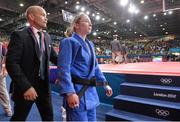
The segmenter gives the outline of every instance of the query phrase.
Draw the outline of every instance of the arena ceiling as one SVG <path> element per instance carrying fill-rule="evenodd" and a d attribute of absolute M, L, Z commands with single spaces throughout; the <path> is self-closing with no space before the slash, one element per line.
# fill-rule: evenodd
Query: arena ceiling
<path fill-rule="evenodd" d="M 180 0 L 129 0 L 129 6 L 132 2 L 138 9 L 138 11 L 134 10 L 130 13 L 127 6 L 123 7 L 119 4 L 121 0 L 0 0 L 0 31 L 3 32 L 9 33 L 17 29 L 21 28 L 25 26 L 26 20 L 24 16 L 24 12 L 27 7 L 31 5 L 40 5 L 44 7 L 48 14 L 48 21 L 49 19 L 48 27 L 48 31 L 53 34 L 59 35 L 63 35 L 63 33 L 68 25 L 68 22 L 63 21 L 62 10 L 70 12 L 74 14 L 78 12 L 82 11 L 82 7 L 84 7 L 84 12 L 89 11 L 91 17 L 93 21 L 93 32 L 95 36 L 100 37 L 112 38 L 112 36 L 116 34 L 123 38 L 147 37 L 154 36 L 161 36 L 171 34 L 179 35 L 180 31 L 180 9 L 179 11 L 180 4 Z M 20 7 L 20 3 L 24 3 L 24 6 Z M 79 7 L 78 9 L 76 8 L 77 4 Z M 98 19 L 96 18 L 97 14 L 99 17 Z M 140 2 L 144 1 L 144 3 Z"/>

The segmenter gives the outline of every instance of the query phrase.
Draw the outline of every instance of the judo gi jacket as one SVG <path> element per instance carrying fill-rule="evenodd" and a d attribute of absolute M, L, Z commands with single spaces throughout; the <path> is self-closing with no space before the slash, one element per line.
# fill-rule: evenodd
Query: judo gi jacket
<path fill-rule="evenodd" d="M 74 84 L 72 81 L 72 75 L 81 78 L 91 79 L 91 78 L 95 77 L 97 82 L 103 82 L 107 81 L 100 69 L 97 62 L 93 43 L 87 39 L 83 40 L 78 34 L 74 33 L 73 32 L 72 37 L 66 38 L 60 42 L 59 50 L 58 65 L 58 77 L 60 81 L 59 83 L 60 85 L 60 94 L 64 96 L 65 98 L 66 94 L 73 93 L 79 93 L 79 92 L 83 85 L 78 84 Z M 92 109 L 99 105 L 99 100 L 98 95 L 96 89 L 96 87 L 92 86 L 90 86 L 85 92 L 81 99 L 80 98 L 80 103 L 79 108 L 75 108 L 75 109 L 82 110 L 87 110 Z M 67 108 L 66 100 L 64 98 L 64 106 Z"/>

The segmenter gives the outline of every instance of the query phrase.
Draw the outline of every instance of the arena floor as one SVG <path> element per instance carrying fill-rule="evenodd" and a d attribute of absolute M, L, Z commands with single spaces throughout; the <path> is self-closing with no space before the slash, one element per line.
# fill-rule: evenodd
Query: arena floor
<path fill-rule="evenodd" d="M 101 64 L 100 67 L 101 68 L 103 72 L 117 73 L 124 74 L 139 74 L 156 75 L 169 75 L 167 76 L 171 75 L 180 76 L 180 63 L 178 62 L 139 62 L 141 63 L 136 63 L 120 64 Z"/>

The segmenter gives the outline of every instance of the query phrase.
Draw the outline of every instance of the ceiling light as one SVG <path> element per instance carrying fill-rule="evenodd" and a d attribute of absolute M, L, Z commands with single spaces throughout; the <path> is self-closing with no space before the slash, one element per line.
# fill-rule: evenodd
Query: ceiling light
<path fill-rule="evenodd" d="M 77 4 L 75 8 L 78 10 L 79 10 L 80 6 L 78 5 Z"/>
<path fill-rule="evenodd" d="M 68 4 L 67 0 L 66 2 L 65 0 L 65 4 Z"/>
<path fill-rule="evenodd" d="M 96 36 L 98 34 L 95 32 L 93 32 L 93 35 Z"/>
<path fill-rule="evenodd" d="M 153 17 L 156 17 L 156 14 L 153 14 Z"/>
<path fill-rule="evenodd" d="M 22 7 L 25 5 L 22 3 L 20 3 L 19 6 Z"/>
<path fill-rule="evenodd" d="M 138 14 L 139 12 L 139 11 L 136 7 L 135 5 L 131 4 L 130 3 L 128 11 L 131 13 L 133 13 Z"/>
<path fill-rule="evenodd" d="M 142 35 L 139 36 L 142 37 Z"/>
<path fill-rule="evenodd" d="M 134 5 L 130 4 L 129 9 L 128 9 L 130 13 L 133 13 L 135 9 Z"/>
<path fill-rule="evenodd" d="M 105 21 L 105 18 L 102 18 L 103 21 Z"/>
<path fill-rule="evenodd" d="M 141 0 L 140 3 L 143 4 L 144 2 L 144 0 Z"/>
<path fill-rule="evenodd" d="M 85 7 L 81 7 L 81 11 L 85 11 Z"/>
<path fill-rule="evenodd" d="M 28 22 L 24 24 L 27 26 L 31 26 L 30 25 Z"/>
<path fill-rule="evenodd" d="M 145 14 L 144 19 L 147 20 L 148 18 L 147 14 L 146 16 Z"/>
<path fill-rule="evenodd" d="M 88 11 L 86 11 L 86 14 L 89 15 L 91 13 Z"/>
<path fill-rule="evenodd" d="M 128 4 L 129 0 L 120 0 L 120 5 L 122 6 L 126 6 Z"/>
<path fill-rule="evenodd" d="M 47 13 L 47 15 L 50 15 L 50 13 Z"/>
<path fill-rule="evenodd" d="M 165 34 L 168 34 L 168 32 L 165 32 Z"/>
<path fill-rule="evenodd" d="M 161 29 L 164 30 L 165 30 L 165 28 Z"/>
<path fill-rule="evenodd" d="M 96 18 L 96 20 L 100 20 L 100 16 L 98 15 L 94 18 Z"/>
<path fill-rule="evenodd" d="M 138 32 L 133 32 L 136 34 Z"/>
<path fill-rule="evenodd" d="M 168 11 L 168 14 L 172 15 L 170 14 L 174 13 L 172 11 Z"/>
<path fill-rule="evenodd" d="M 2 18 L 0 18 L 0 21 L 2 21 Z"/>
<path fill-rule="evenodd" d="M 72 20 L 73 16 L 74 15 L 70 15 L 69 19 Z"/>
<path fill-rule="evenodd" d="M 126 23 L 129 23 L 131 21 L 128 19 L 127 18 Z"/>
<path fill-rule="evenodd" d="M 163 15 L 167 15 L 166 11 L 165 13 L 164 11 Z"/>
<path fill-rule="evenodd" d="M 112 23 L 115 25 L 117 25 L 117 22 Z"/>
<path fill-rule="evenodd" d="M 94 17 L 95 15 L 93 12 L 92 16 Z"/>
<path fill-rule="evenodd" d="M 139 12 L 139 10 L 137 9 L 133 12 L 136 14 L 140 13 Z"/>
<path fill-rule="evenodd" d="M 77 0 L 76 4 L 80 4 L 79 0 L 78 2 Z"/>

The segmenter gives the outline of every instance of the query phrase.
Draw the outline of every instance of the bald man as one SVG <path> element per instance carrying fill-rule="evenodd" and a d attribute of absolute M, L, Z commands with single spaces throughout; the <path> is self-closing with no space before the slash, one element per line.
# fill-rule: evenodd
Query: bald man
<path fill-rule="evenodd" d="M 49 35 L 42 30 L 45 29 L 47 24 L 47 18 L 45 10 L 39 6 L 30 6 L 26 11 L 25 15 L 30 25 L 30 27 L 25 28 L 25 29 L 13 32 L 10 39 L 10 43 L 8 47 L 7 57 L 6 64 L 7 70 L 12 80 L 11 84 L 12 98 L 14 102 L 14 113 L 10 121 L 25 121 L 30 111 L 33 104 L 35 103 L 40 113 L 41 119 L 44 121 L 53 121 L 53 113 L 51 99 L 51 92 L 49 86 L 49 61 L 57 65 L 57 55 L 51 45 L 51 40 Z"/>

